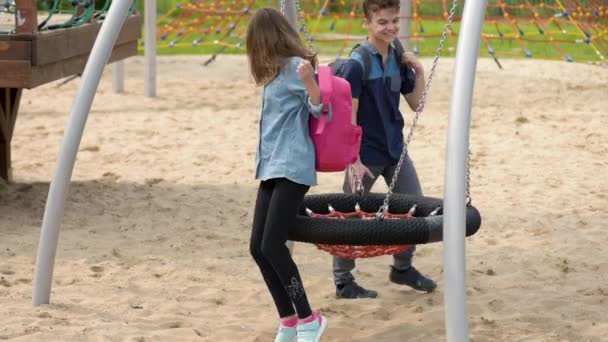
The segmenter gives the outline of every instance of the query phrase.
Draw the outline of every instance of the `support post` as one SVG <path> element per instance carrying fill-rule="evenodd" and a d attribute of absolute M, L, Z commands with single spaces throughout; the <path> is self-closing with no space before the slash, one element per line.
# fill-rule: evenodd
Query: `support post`
<path fill-rule="evenodd" d="M 11 152 L 11 140 L 18 111 L 22 92 L 22 88 L 2 88 L 0 95 L 0 176 L 8 182 L 12 181 Z M 36 0 L 15 0 L 15 34 L 35 34 L 38 30 L 37 7 Z"/>
<path fill-rule="evenodd" d="M 400 40 L 405 51 L 410 51 L 411 47 L 410 42 L 412 33 L 411 30 L 412 5 L 411 0 L 400 0 L 400 36 L 401 36 Z"/>
<path fill-rule="evenodd" d="M 458 42 L 454 73 L 451 106 L 448 123 L 447 151 L 445 171 L 444 217 L 443 234 L 444 238 L 445 306 L 446 334 L 448 342 L 465 342 L 469 340 L 468 331 L 465 253 L 466 201 L 465 197 L 466 179 L 466 169 L 469 146 L 470 115 L 474 85 L 482 28 L 486 11 L 486 0 L 465 1 Z"/>
<path fill-rule="evenodd" d="M 281 0 L 279 1 L 284 1 L 284 13 L 283 13 L 286 17 L 289 23 L 298 31 L 297 16 L 297 10 L 295 4 L 295 0 Z"/>
<path fill-rule="evenodd" d="M 15 0 L 15 33 L 19 34 L 26 33 L 34 33 L 38 32 L 37 13 L 37 5 L 36 0 Z"/>
<path fill-rule="evenodd" d="M 22 93 L 22 88 L 0 88 L 0 178 L 1 178 L 8 182 L 12 181 L 11 152 L 11 142 Z"/>
<path fill-rule="evenodd" d="M 113 91 L 118 94 L 124 92 L 124 62 L 125 61 L 121 60 L 114 63 L 113 64 L 112 70 L 113 80 Z"/>
<path fill-rule="evenodd" d="M 145 29 L 144 44 L 145 66 L 144 76 L 145 78 L 145 95 L 148 97 L 156 97 L 156 51 L 157 47 L 156 36 L 156 27 L 157 7 L 156 0 L 145 0 L 144 7 L 144 17 Z"/>
<path fill-rule="evenodd" d="M 284 14 L 291 25 L 295 28 L 296 32 L 298 32 L 297 14 L 297 10 L 295 4 L 295 0 L 279 0 L 279 10 L 284 10 Z M 295 246 L 293 241 L 287 240 L 286 245 L 289 250 L 292 255 L 294 250 Z M 284 3 L 284 6 L 280 5 Z"/>
<path fill-rule="evenodd" d="M 49 303 L 51 290 L 54 263 L 58 241 L 60 224 L 64 213 L 65 202 L 79 146 L 90 109 L 105 66 L 124 23 L 133 0 L 116 0 L 111 3 L 109 10 L 96 39 L 83 72 L 78 92 L 72 107 L 58 159 L 48 195 L 42 225 L 35 270 L 33 296 L 33 305 L 37 306 Z"/>

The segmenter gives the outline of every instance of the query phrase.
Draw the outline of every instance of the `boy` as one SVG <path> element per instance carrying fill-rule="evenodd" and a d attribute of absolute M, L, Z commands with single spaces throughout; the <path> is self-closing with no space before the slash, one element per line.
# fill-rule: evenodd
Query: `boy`
<path fill-rule="evenodd" d="M 363 58 L 357 51 L 353 52 L 342 68 L 341 74 L 351 85 L 353 101 L 353 120 L 364 129 L 359 159 L 346 171 L 343 191 L 350 194 L 360 184 L 365 192 L 369 192 L 378 177 L 382 175 L 386 183 L 390 184 L 404 146 L 403 137 L 404 120 L 399 109 L 400 94 L 403 94 L 410 108 L 415 111 L 418 107 L 425 84 L 423 67 L 413 54 L 408 52 L 399 57 L 390 44 L 398 35 L 400 5 L 398 0 L 365 0 L 363 6 L 365 18 L 364 22 L 368 30 L 368 37 L 363 46 L 370 59 L 369 79 L 363 84 L 364 67 Z M 389 278 L 391 282 L 402 285 L 407 285 L 419 291 L 431 292 L 436 288 L 436 284 L 416 270 L 411 264 L 416 246 L 412 247 L 399 255 L 395 255 Z M 333 268 L 337 298 L 353 299 L 358 298 L 375 298 L 378 292 L 363 288 L 356 283 L 351 272 L 355 267 L 355 260 L 333 257 Z M 395 193 L 407 193 L 423 195 L 413 162 L 408 156 L 400 169 L 394 190 Z"/>

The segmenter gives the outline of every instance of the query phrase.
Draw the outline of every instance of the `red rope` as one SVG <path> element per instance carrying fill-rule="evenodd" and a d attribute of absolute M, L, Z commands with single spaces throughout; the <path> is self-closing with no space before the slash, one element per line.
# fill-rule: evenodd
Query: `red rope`
<path fill-rule="evenodd" d="M 366 258 L 384 255 L 393 255 L 401 253 L 410 247 L 409 245 L 369 245 L 363 246 L 341 245 L 315 244 L 318 248 L 338 257 L 350 259 Z M 307 214 L 312 217 L 339 219 L 376 219 L 376 213 L 370 213 L 362 211 L 357 205 L 354 212 L 347 213 L 334 210 L 330 205 L 328 214 L 320 214 L 307 210 Z M 412 209 L 409 213 L 401 214 L 396 214 L 386 213 L 383 219 L 407 219 L 414 218 Z"/>

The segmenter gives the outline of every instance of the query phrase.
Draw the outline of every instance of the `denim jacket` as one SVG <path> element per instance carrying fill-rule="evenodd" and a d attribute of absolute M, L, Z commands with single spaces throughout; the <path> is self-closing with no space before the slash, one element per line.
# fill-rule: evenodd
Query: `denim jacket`
<path fill-rule="evenodd" d="M 316 185 L 317 181 L 315 166 L 315 149 L 309 134 L 309 118 L 311 114 L 318 118 L 322 108 L 322 104 L 312 105 L 303 83 L 297 73 L 297 67 L 303 59 L 299 57 L 285 58 L 285 63 L 277 77 L 263 87 L 263 93 L 262 110 L 260 122 L 260 136 L 256 154 L 256 180 L 266 180 L 274 178 L 286 178 L 296 183 L 311 186 Z"/>

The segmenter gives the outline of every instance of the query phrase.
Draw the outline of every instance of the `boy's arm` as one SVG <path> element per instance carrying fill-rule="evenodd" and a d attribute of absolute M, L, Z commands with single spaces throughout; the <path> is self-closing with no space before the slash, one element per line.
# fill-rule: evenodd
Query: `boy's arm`
<path fill-rule="evenodd" d="M 414 88 L 412 92 L 404 95 L 405 99 L 412 111 L 416 111 L 420 103 L 425 86 L 425 78 L 424 71 L 421 67 L 421 70 L 417 71 L 416 72 L 415 80 L 415 84 Z"/>
<path fill-rule="evenodd" d="M 355 125 L 357 125 L 357 118 L 358 106 L 359 102 L 358 98 L 352 98 L 352 123 Z"/>
<path fill-rule="evenodd" d="M 357 182 L 362 180 L 365 176 L 372 178 L 375 177 L 368 167 L 363 164 L 361 160 L 361 154 L 359 153 L 355 162 L 351 164 L 348 170 L 347 174 L 350 186 L 350 188 L 358 192 L 359 190 L 357 184 Z M 352 112 L 353 124 L 357 125 L 357 116 L 359 100 L 353 97 L 352 100 Z"/>
<path fill-rule="evenodd" d="M 345 64 L 343 77 L 348 81 L 351 87 L 352 107 L 352 121 L 357 126 L 359 99 L 362 94 L 363 67 L 359 62 L 349 59 Z M 346 174 L 348 178 L 351 189 L 357 190 L 357 182 L 362 180 L 366 176 L 373 178 L 374 176 L 372 172 L 362 163 L 360 153 L 359 154 L 357 160 L 350 166 Z"/>
<path fill-rule="evenodd" d="M 351 88 L 352 106 L 352 123 L 356 125 L 357 123 L 357 114 L 358 110 L 359 98 L 362 94 L 363 70 L 363 66 L 353 59 L 348 59 L 345 63 L 343 67 L 343 72 L 341 76 L 349 82 Z"/>
<path fill-rule="evenodd" d="M 357 126 L 359 99 L 362 94 L 363 89 L 362 85 L 363 81 L 363 65 L 354 59 L 349 59 L 344 63 L 342 77 L 348 81 L 351 87 L 352 109 L 352 123 Z M 369 170 L 362 165 L 359 157 L 355 164 L 359 170 L 354 173 L 361 177 L 365 174 L 370 174 Z"/>
<path fill-rule="evenodd" d="M 402 68 L 402 85 L 401 92 L 412 111 L 416 111 L 420 103 L 425 86 L 425 82 L 424 67 L 417 59 L 414 54 L 410 52 L 405 52 L 402 57 L 401 63 L 405 65 Z"/>

